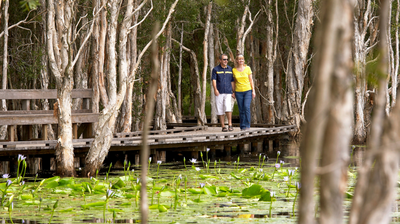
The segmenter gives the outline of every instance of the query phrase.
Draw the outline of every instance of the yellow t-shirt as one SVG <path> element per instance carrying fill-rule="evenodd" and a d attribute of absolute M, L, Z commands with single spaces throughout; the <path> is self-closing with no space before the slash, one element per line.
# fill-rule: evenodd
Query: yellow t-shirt
<path fill-rule="evenodd" d="M 235 91 L 238 92 L 243 92 L 247 91 L 252 90 L 250 83 L 249 77 L 252 73 L 251 68 L 248 66 L 246 66 L 244 70 L 241 72 L 240 72 L 235 68 L 233 68 L 233 76 L 235 79 Z"/>

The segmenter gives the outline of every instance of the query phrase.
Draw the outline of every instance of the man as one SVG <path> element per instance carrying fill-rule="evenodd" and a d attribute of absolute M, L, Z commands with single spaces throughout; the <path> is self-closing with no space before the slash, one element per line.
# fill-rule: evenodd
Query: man
<path fill-rule="evenodd" d="M 219 56 L 219 60 L 220 64 L 213 69 L 212 74 L 212 82 L 216 99 L 216 104 L 217 114 L 219 117 L 223 132 L 233 131 L 232 120 L 232 106 L 231 99 L 233 91 L 234 85 L 234 80 L 232 71 L 232 67 L 228 66 L 228 57 L 225 53 Z M 229 128 L 225 127 L 224 119 L 225 113 L 228 120 L 228 127 Z"/>

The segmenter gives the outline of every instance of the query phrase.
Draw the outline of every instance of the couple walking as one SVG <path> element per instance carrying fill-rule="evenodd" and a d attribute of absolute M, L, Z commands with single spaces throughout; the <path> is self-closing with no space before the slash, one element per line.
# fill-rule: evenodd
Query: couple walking
<path fill-rule="evenodd" d="M 250 109 L 250 105 L 252 100 L 255 96 L 254 86 L 252 76 L 252 72 L 249 66 L 245 65 L 243 54 L 238 54 L 236 58 L 236 67 L 232 69 L 228 64 L 228 57 L 225 53 L 219 56 L 220 64 L 213 69 L 212 74 L 212 82 L 216 99 L 216 104 L 217 114 L 219 117 L 223 132 L 233 131 L 232 120 L 232 110 L 233 106 L 231 102 L 231 97 L 236 98 L 240 115 L 240 129 L 243 131 L 250 129 L 251 118 Z M 225 113 L 228 120 L 228 128 L 225 127 L 224 118 Z"/>

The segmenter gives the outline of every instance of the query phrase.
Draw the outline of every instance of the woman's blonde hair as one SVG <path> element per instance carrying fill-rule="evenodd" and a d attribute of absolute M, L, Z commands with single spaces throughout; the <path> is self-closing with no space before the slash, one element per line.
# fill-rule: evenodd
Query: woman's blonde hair
<path fill-rule="evenodd" d="M 238 57 L 241 57 L 239 56 L 243 57 L 244 60 L 244 55 L 242 53 L 238 53 L 236 56 L 236 61 L 235 59 L 237 65 Z M 248 64 L 244 64 L 245 68 L 247 65 Z"/>

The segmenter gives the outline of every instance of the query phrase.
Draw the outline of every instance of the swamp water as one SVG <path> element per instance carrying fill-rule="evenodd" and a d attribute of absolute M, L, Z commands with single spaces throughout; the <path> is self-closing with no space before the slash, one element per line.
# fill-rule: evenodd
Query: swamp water
<path fill-rule="evenodd" d="M 250 162 L 212 162 L 208 164 L 200 160 L 194 163 L 186 160 L 186 167 L 181 163 L 151 164 L 147 185 L 150 210 L 149 217 L 149 223 L 295 223 L 299 188 L 299 169 L 293 166 L 290 161 L 298 161 L 298 158 L 289 157 L 285 158 L 286 164 L 277 159 L 272 159 L 264 162 L 262 157 L 258 157 Z M 65 178 L 55 177 L 38 180 L 25 178 L 26 182 L 22 182 L 22 177 L 14 177 L 4 178 L 0 186 L 3 208 L 0 213 L 4 223 L 134 223 L 140 223 L 139 201 L 140 177 L 140 170 L 127 165 L 123 170 L 89 178 Z M 350 185 L 354 184 L 355 175 L 350 175 Z M 348 198 L 352 197 L 349 191 Z"/>

